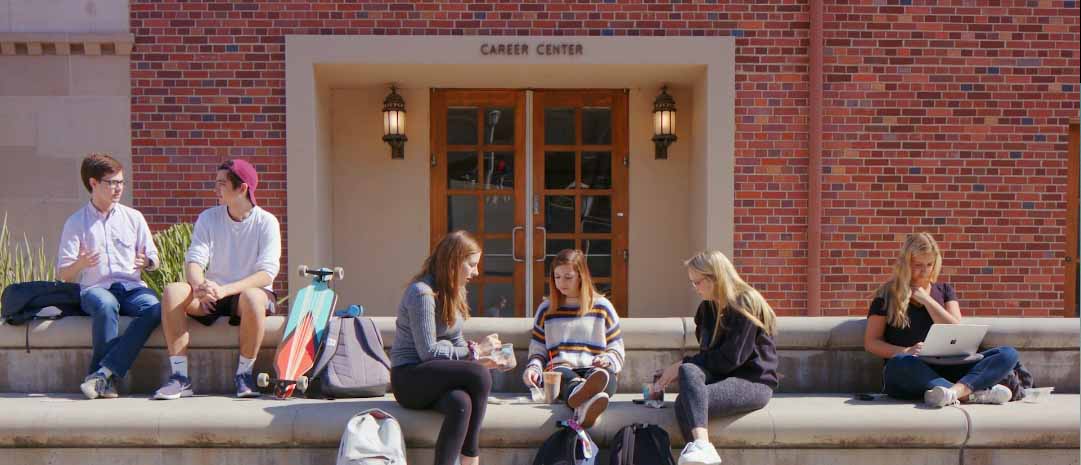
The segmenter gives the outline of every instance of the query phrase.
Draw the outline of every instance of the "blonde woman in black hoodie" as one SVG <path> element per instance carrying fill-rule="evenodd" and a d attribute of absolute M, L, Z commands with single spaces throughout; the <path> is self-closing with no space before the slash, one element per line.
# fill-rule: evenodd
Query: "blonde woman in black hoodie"
<path fill-rule="evenodd" d="M 700 253 L 685 261 L 690 282 L 702 300 L 695 315 L 696 335 L 700 345 L 700 351 L 664 369 L 654 388 L 661 389 L 679 378 L 679 394 L 675 406 L 675 413 L 682 433 L 687 443 L 678 460 L 678 465 L 716 465 L 722 462 L 710 440 L 707 428 L 709 418 L 744 413 L 764 408 L 777 385 L 777 357 L 773 339 L 776 318 L 772 309 L 757 291 L 741 279 L 731 262 L 719 251 L 712 250 Z"/>

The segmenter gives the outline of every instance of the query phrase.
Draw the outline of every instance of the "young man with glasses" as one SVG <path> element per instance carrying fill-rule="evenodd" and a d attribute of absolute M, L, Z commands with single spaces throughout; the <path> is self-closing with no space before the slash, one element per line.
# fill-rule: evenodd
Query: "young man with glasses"
<path fill-rule="evenodd" d="M 59 280 L 81 284 L 81 309 L 92 318 L 92 334 L 93 348 L 89 371 L 80 388 L 88 399 L 118 397 L 116 385 L 126 374 L 151 333 L 160 323 L 161 309 L 158 297 L 141 278 L 142 270 L 155 270 L 159 263 L 157 250 L 145 219 L 139 211 L 119 203 L 124 189 L 123 166 L 109 155 L 95 153 L 83 158 L 80 177 L 91 198 L 87 205 L 75 212 L 65 223 L 60 241 L 57 262 L 57 272 Z M 119 334 L 119 319 L 120 315 L 134 317 L 123 335 Z"/>

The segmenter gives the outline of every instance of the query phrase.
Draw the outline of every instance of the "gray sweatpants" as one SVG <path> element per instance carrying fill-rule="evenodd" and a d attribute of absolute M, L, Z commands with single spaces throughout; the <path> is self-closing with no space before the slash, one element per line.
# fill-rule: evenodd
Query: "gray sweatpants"
<path fill-rule="evenodd" d="M 675 403 L 675 410 L 677 421 L 686 442 L 693 441 L 691 430 L 696 427 L 707 427 L 710 416 L 725 416 L 749 412 L 763 408 L 771 398 L 773 391 L 769 386 L 735 377 L 720 379 L 712 379 L 699 365 L 684 363 L 679 367 L 679 394 Z"/>

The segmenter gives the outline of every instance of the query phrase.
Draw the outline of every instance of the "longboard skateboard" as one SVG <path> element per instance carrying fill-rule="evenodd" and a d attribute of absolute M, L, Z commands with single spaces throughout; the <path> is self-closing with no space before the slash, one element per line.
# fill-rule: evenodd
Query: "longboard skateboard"
<path fill-rule="evenodd" d="M 341 267 L 332 269 L 324 268 L 310 270 L 304 265 L 297 270 L 302 277 L 312 277 L 311 284 L 299 290 L 293 301 L 281 342 L 278 346 L 274 360 L 275 378 L 270 378 L 267 373 L 260 373 L 257 378 L 257 385 L 262 388 L 273 387 L 274 394 L 281 399 L 289 398 L 297 388 L 302 394 L 308 388 L 309 378 L 305 375 L 314 366 L 316 353 L 325 335 L 326 326 L 338 298 L 328 283 L 335 277 L 342 280 L 344 273 Z"/>

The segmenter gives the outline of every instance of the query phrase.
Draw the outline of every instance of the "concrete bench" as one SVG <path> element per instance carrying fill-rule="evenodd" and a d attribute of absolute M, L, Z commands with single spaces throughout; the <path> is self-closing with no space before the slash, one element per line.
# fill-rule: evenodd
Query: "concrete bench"
<path fill-rule="evenodd" d="M 403 426 L 411 463 L 429 463 L 442 416 L 433 412 L 402 409 L 391 397 L 361 400 L 243 400 L 220 396 L 204 396 L 168 402 L 129 397 L 114 400 L 84 401 L 76 395 L 50 395 L 0 394 L 0 462 L 26 464 L 126 463 L 159 464 L 248 463 L 293 465 L 332 463 L 343 427 L 353 413 L 377 406 L 397 417 Z M 779 394 L 766 408 L 746 415 L 712 420 L 711 435 L 727 464 L 772 463 L 908 465 L 913 463 L 966 465 L 1038 463 L 1042 465 L 1077 464 L 1080 400 L 1078 395 L 1055 395 L 1045 404 L 1012 403 L 1005 406 L 966 405 L 935 410 L 890 400 L 856 401 L 849 396 L 816 394 Z M 570 412 L 564 405 L 490 404 L 480 437 L 485 464 L 529 465 L 537 447 Z M 631 404 L 632 394 L 618 394 L 607 412 L 589 432 L 605 451 L 620 427 L 635 422 L 658 423 L 672 434 L 674 453 L 683 445 L 670 403 L 662 410 Z"/>
<path fill-rule="evenodd" d="M 969 465 L 1031 463 L 1053 465 L 1078 464 L 1081 427 L 1081 398 L 1078 394 L 1080 323 L 1075 319 L 968 319 L 993 326 L 985 344 L 1015 346 L 1040 386 L 1056 386 L 1056 394 L 1044 404 L 1012 403 L 1005 406 L 967 405 L 936 410 L 886 399 L 867 402 L 853 400 L 851 393 L 879 390 L 882 361 L 862 351 L 863 318 L 780 318 L 778 340 L 782 379 L 780 392 L 765 409 L 742 416 L 712 420 L 710 431 L 727 464 L 948 464 Z M 401 419 L 412 463 L 429 463 L 441 418 L 436 412 L 404 410 L 389 397 L 360 400 L 251 400 L 211 395 L 169 402 L 149 401 L 146 396 L 167 376 L 164 343 L 158 331 L 138 359 L 124 391 L 132 393 L 115 400 L 84 401 L 75 391 L 87 367 L 90 349 L 89 318 L 71 317 L 56 321 L 36 322 L 30 327 L 31 353 L 25 353 L 25 327 L 0 326 L 0 392 L 0 448 L 0 463 L 39 464 L 112 463 L 181 464 L 218 463 L 318 464 L 332 463 L 343 426 L 353 413 L 377 406 Z M 636 422 L 658 423 L 671 433 L 676 454 L 683 444 L 670 406 L 657 410 L 630 403 L 654 369 L 696 349 L 693 320 L 683 318 L 623 320 L 628 365 L 620 380 L 620 393 L 590 433 L 603 449 L 601 465 L 609 443 L 619 427 Z M 567 407 L 514 403 L 522 390 L 519 372 L 496 375 L 494 397 L 511 403 L 490 403 L 481 438 L 485 464 L 530 464 L 536 449 L 553 430 L 556 421 L 570 417 Z M 230 393 L 236 360 L 236 329 L 222 321 L 210 328 L 192 325 L 192 372 L 198 393 Z M 524 361 L 530 320 L 474 318 L 466 324 L 466 336 L 474 339 L 495 331 L 518 349 L 519 362 Z M 267 370 L 284 320 L 272 316 L 257 369 Z M 376 318 L 387 347 L 395 337 L 393 318 Z"/>
<path fill-rule="evenodd" d="M 864 319 L 847 317 L 781 317 L 778 324 L 777 343 L 780 361 L 780 392 L 805 393 L 848 393 L 880 390 L 882 361 L 863 350 Z M 78 385 L 86 373 L 91 351 L 91 333 L 89 317 L 69 317 L 58 320 L 31 322 L 30 331 L 31 353 L 25 352 L 25 327 L 0 325 L 0 392 L 78 392 Z M 1020 351 L 1022 360 L 1041 386 L 1054 386 L 1059 393 L 1077 393 L 1081 376 L 1079 344 L 1080 325 L 1077 319 L 969 318 L 966 323 L 991 325 L 985 346 L 1011 345 Z M 654 370 L 697 350 L 692 318 L 627 319 L 622 324 L 627 354 L 624 371 L 619 378 L 619 392 L 639 392 Z M 191 324 L 191 373 L 197 393 L 231 393 L 237 356 L 237 329 L 221 319 L 212 327 Z M 467 338 L 478 338 L 491 333 L 499 333 L 504 341 L 513 343 L 521 366 L 513 373 L 495 374 L 495 392 L 524 392 L 520 376 L 528 347 L 531 319 L 474 318 L 467 321 L 465 331 Z M 120 392 L 150 394 L 168 377 L 167 352 L 159 327 L 141 353 Z M 263 349 L 258 357 L 256 371 L 270 371 L 274 348 L 281 337 L 284 317 L 269 317 Z M 374 318 L 388 350 L 395 336 L 393 317 Z"/>

